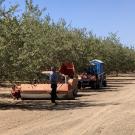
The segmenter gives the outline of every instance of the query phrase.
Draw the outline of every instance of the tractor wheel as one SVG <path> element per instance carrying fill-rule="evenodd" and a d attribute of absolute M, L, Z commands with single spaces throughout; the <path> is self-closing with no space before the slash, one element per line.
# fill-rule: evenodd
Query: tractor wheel
<path fill-rule="evenodd" d="M 94 81 L 91 85 L 91 88 L 94 89 L 96 88 L 96 83 Z"/>
<path fill-rule="evenodd" d="M 99 89 L 100 87 L 100 81 L 98 79 L 96 82 L 96 89 Z"/>

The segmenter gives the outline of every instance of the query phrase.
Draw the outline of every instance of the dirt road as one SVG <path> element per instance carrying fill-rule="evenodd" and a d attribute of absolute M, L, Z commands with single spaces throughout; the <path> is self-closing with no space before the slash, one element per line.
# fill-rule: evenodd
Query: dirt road
<path fill-rule="evenodd" d="M 31 101 L 15 101 L 10 98 L 9 94 L 9 90 L 1 88 L 0 91 L 0 135 L 135 135 L 135 76 L 125 77 L 118 77 L 120 78 L 114 77 L 108 78 L 108 87 L 99 91 L 95 91 L 91 89 L 83 91 L 78 93 L 78 97 L 74 100 L 66 101 L 68 100 L 58 100 L 58 105 L 56 106 L 52 105 L 49 100 Z"/>

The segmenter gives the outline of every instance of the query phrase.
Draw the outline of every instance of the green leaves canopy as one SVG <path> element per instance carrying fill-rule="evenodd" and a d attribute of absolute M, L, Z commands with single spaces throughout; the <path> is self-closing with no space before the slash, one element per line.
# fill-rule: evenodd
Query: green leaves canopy
<path fill-rule="evenodd" d="M 0 80 L 9 80 L 13 81 L 18 80 L 30 80 L 34 78 L 38 77 L 38 73 L 53 65 L 59 67 L 63 61 L 68 60 L 74 62 L 77 72 L 81 72 L 85 67 L 90 60 L 95 59 L 102 59 L 105 63 L 106 71 L 109 73 L 113 71 L 117 72 L 117 73 L 121 72 L 134 71 L 135 63 L 135 50 L 132 48 L 128 48 L 121 44 L 119 39 L 116 34 L 111 33 L 108 37 L 103 38 L 99 38 L 90 32 L 87 32 L 86 28 L 80 29 L 74 28 L 69 25 L 67 25 L 64 19 L 60 19 L 60 21 L 55 24 L 49 15 L 43 16 L 42 13 L 45 10 L 40 10 L 37 5 L 35 6 L 33 5 L 32 0 L 26 0 L 25 12 L 18 16 L 15 14 L 18 7 L 17 5 L 12 6 L 7 10 L 1 7 L 4 1 L 1 1 L 0 6 L 0 68 Z"/>

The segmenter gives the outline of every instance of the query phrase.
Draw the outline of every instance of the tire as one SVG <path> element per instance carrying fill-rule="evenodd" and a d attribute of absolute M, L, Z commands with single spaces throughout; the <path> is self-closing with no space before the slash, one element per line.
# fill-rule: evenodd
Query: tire
<path fill-rule="evenodd" d="M 106 87 L 107 87 L 107 82 L 105 81 L 107 80 L 103 81 L 103 86 Z"/>
<path fill-rule="evenodd" d="M 98 79 L 96 82 L 96 89 L 99 89 L 100 87 L 100 83 Z"/>
<path fill-rule="evenodd" d="M 96 88 L 96 82 L 94 82 L 91 84 L 91 88 L 94 89 Z"/>
<path fill-rule="evenodd" d="M 75 96 L 76 98 L 78 91 L 77 87 L 76 89 L 74 89 L 73 94 L 74 98 Z"/>
<path fill-rule="evenodd" d="M 67 99 L 71 100 L 69 99 L 75 99 L 74 92 L 72 91 L 70 91 L 67 96 Z"/>
<path fill-rule="evenodd" d="M 78 89 L 81 89 L 81 82 L 78 82 L 78 86 L 77 84 Z"/>

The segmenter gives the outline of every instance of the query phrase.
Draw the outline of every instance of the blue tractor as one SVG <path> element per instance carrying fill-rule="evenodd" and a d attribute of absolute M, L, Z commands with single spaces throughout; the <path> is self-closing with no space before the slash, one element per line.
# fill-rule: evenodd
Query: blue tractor
<path fill-rule="evenodd" d="M 88 67 L 86 67 L 84 71 L 80 76 L 78 83 L 78 87 L 79 89 L 87 87 L 89 87 L 97 89 L 102 87 L 106 87 L 107 83 L 106 81 L 106 77 L 104 69 L 104 63 L 100 60 L 95 59 L 91 61 L 89 61 L 89 63 Z"/>

